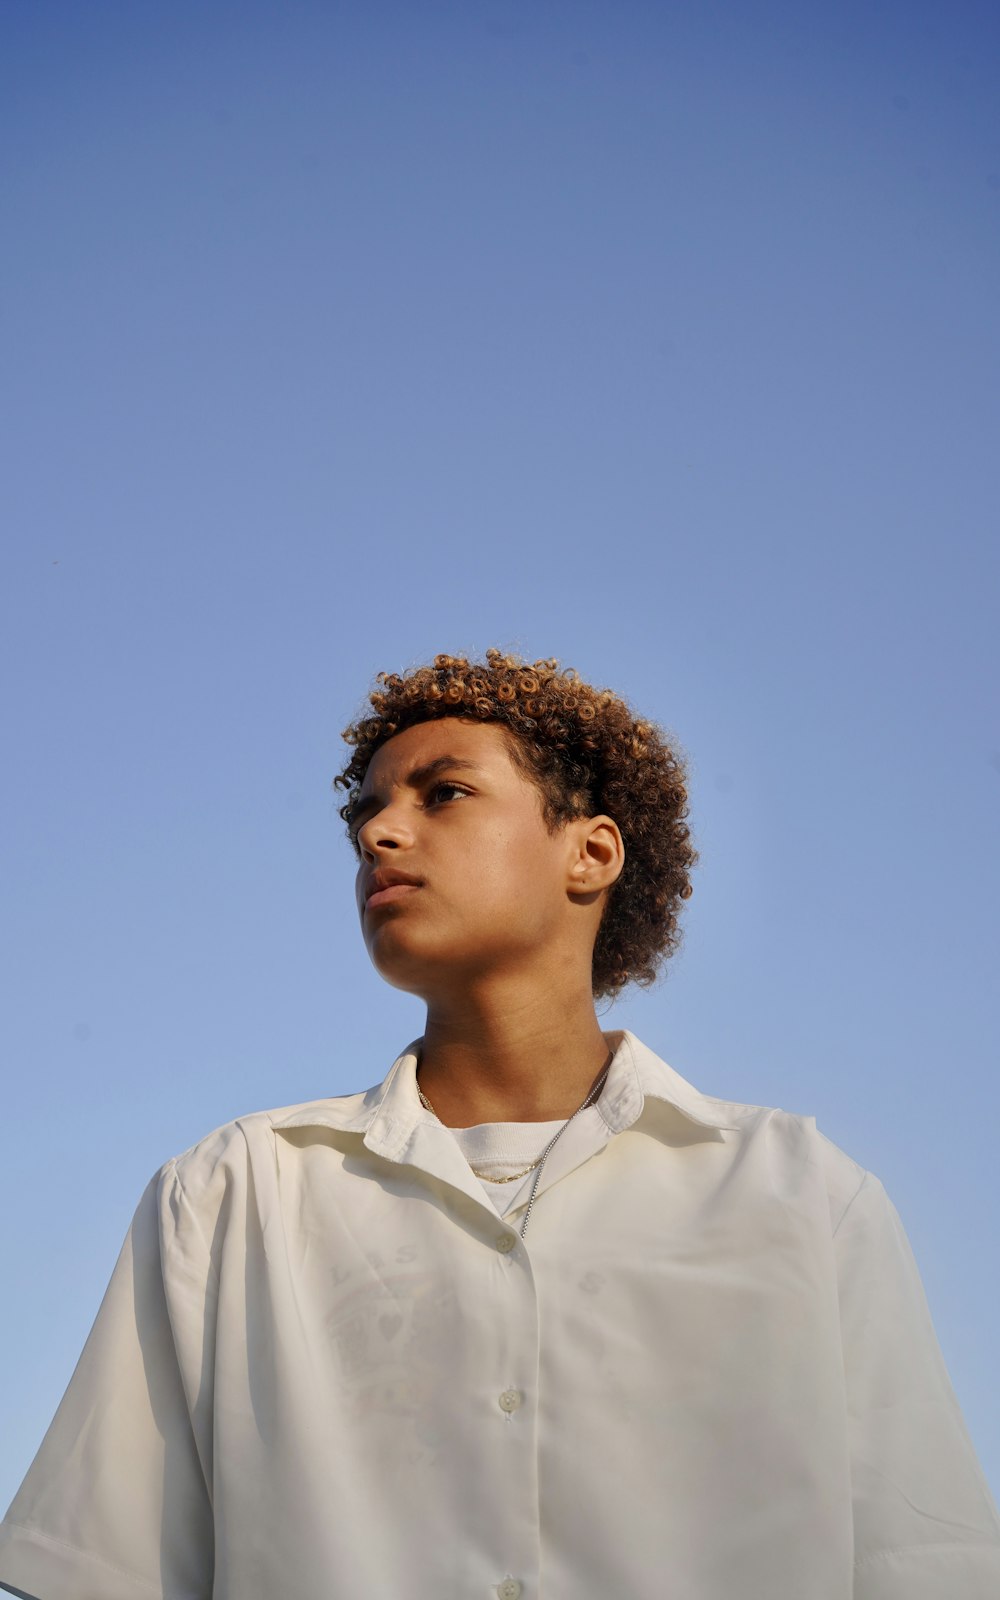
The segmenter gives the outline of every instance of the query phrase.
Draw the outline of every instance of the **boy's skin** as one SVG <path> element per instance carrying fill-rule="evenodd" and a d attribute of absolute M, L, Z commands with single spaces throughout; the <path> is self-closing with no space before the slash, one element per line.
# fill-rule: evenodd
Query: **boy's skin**
<path fill-rule="evenodd" d="M 422 996 L 428 1006 L 418 1080 L 441 1122 L 456 1128 L 497 1121 L 547 1121 L 568 1118 L 583 1102 L 610 1057 L 595 1011 L 591 982 L 592 953 L 605 901 L 625 862 L 619 826 L 607 814 L 571 820 L 550 834 L 544 820 L 541 792 L 511 759 L 506 735 L 498 726 L 450 716 L 407 727 L 377 750 L 366 773 L 352 825 L 360 853 L 356 892 L 365 942 L 375 968 L 391 985 Z M 406 873 L 421 881 L 365 905 L 377 869 Z"/>

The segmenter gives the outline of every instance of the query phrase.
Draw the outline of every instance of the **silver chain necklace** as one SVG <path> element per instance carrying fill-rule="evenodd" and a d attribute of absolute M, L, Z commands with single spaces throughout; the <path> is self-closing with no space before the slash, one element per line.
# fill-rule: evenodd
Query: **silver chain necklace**
<path fill-rule="evenodd" d="M 549 1141 L 535 1162 L 521 1173 L 513 1174 L 514 1178 L 523 1177 L 534 1168 L 535 1174 L 526 1208 L 520 1228 L 520 1237 L 524 1239 L 530 1214 L 534 1203 L 544 1164 L 550 1152 L 571 1122 L 597 1099 L 606 1081 L 613 1057 L 613 1051 L 592 1090 L 573 1114 L 566 1120 Z M 417 1083 L 418 1094 L 422 1104 L 436 1117 L 436 1112 Z M 513 1181 L 513 1178 L 498 1181 Z M 472 1170 L 477 1177 L 481 1175 Z"/>

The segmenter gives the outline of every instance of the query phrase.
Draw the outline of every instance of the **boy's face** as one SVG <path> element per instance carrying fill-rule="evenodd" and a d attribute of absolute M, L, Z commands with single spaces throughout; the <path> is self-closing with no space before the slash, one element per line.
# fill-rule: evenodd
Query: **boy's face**
<path fill-rule="evenodd" d="M 377 970 L 390 984 L 428 998 L 488 973 L 530 971 L 541 957 L 582 953 L 589 964 L 598 917 L 567 894 L 580 870 L 576 822 L 549 833 L 543 821 L 541 793 L 511 761 L 505 734 L 498 726 L 447 716 L 410 727 L 380 746 L 368 767 L 351 824 L 361 856 L 355 889 L 366 947 Z M 379 891 L 375 871 L 408 876 L 413 882 Z"/>

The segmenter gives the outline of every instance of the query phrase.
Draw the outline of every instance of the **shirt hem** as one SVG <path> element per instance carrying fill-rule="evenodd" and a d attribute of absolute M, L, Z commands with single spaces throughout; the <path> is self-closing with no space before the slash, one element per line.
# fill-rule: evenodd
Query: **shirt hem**
<path fill-rule="evenodd" d="M 946 1594 L 961 1596 L 961 1600 L 995 1600 L 1000 1591 L 1000 1544 L 981 1542 L 911 1545 L 873 1551 L 855 1564 L 853 1591 L 854 1600 L 939 1600 Z"/>
<path fill-rule="evenodd" d="M 144 1600 L 164 1600 L 162 1588 L 137 1574 L 28 1525 L 5 1522 L 0 1527 L 0 1584 L 42 1600 L 87 1600 L 98 1591 L 104 1600 L 136 1600 L 137 1590 Z"/>
<path fill-rule="evenodd" d="M 930 1557 L 936 1561 L 943 1556 L 962 1557 L 970 1553 L 976 1555 L 985 1552 L 990 1554 L 995 1562 L 1000 1563 L 1000 1543 L 984 1540 L 956 1543 L 914 1544 L 890 1547 L 869 1553 L 855 1561 L 854 1572 L 859 1575 L 881 1564 L 901 1560 L 912 1560 Z"/>

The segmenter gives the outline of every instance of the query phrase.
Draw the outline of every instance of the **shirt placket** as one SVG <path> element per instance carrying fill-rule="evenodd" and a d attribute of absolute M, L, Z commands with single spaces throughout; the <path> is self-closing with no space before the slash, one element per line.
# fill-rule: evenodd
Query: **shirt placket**
<path fill-rule="evenodd" d="M 541 1551 L 538 1454 L 539 1310 L 537 1286 L 528 1248 L 513 1229 L 494 1220 L 492 1246 L 496 1261 L 493 1307 L 495 1337 L 486 1348 L 482 1395 L 485 1455 L 495 1467 L 491 1538 L 484 1544 L 484 1565 L 474 1592 L 504 1600 L 540 1600 L 540 1559 Z"/>

